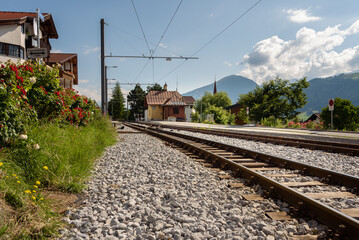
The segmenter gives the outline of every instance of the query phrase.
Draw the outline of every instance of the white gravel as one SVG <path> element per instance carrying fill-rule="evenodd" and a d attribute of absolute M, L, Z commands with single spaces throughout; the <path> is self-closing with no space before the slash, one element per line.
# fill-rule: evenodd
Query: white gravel
<path fill-rule="evenodd" d="M 302 148 L 298 148 L 286 146 L 277 145 L 266 143 L 238 139 L 206 134 L 190 132 L 188 131 L 181 131 L 173 130 L 180 133 L 228 144 L 243 148 L 268 154 L 275 156 L 280 157 L 328 169 L 354 176 L 359 177 L 359 157 L 356 157 L 333 153 L 330 153 L 317 150 L 311 150 Z"/>
<path fill-rule="evenodd" d="M 80 208 L 69 211 L 64 220 L 73 227 L 68 230 L 63 229 L 61 239 L 238 239 L 290 239 L 292 235 L 317 234 L 323 235 L 326 228 L 313 220 L 307 222 L 301 219 L 282 222 L 272 220 L 265 215 L 265 211 L 283 211 L 288 205 L 278 200 L 250 201 L 244 200 L 241 195 L 256 192 L 248 187 L 240 189 L 231 189 L 227 187 L 226 180 L 219 181 L 218 173 L 206 168 L 174 149 L 165 146 L 163 142 L 144 134 L 124 134 L 124 139 L 108 149 L 94 170 L 94 176 L 88 184 L 88 189 L 85 193 L 85 198 Z"/>

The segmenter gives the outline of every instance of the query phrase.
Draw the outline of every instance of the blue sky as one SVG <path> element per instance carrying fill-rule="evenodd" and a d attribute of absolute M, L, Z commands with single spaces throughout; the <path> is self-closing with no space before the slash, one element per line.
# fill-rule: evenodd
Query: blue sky
<path fill-rule="evenodd" d="M 158 83 L 162 85 L 167 82 L 169 90 L 175 90 L 178 78 L 178 91 L 183 93 L 213 82 L 216 75 L 217 80 L 232 74 L 238 74 L 250 78 L 259 83 L 277 76 L 288 79 L 323 77 L 345 72 L 359 71 L 359 4 L 353 0 L 334 1 L 322 0 L 306 0 L 298 1 L 278 0 L 274 1 L 262 0 L 261 2 L 203 49 L 194 55 L 199 60 L 189 60 L 173 71 L 183 60 L 166 61 L 162 59 L 151 61 L 144 59 L 106 58 L 106 65 L 119 67 L 108 70 L 108 78 L 113 78 L 122 83 Z M 59 38 L 51 41 L 54 52 L 78 53 L 80 83 L 76 87 L 81 93 L 96 100 L 100 100 L 100 19 L 104 17 L 106 24 L 106 55 L 149 55 L 159 41 L 159 45 L 153 56 L 191 56 L 211 39 L 228 26 L 243 13 L 257 2 L 256 0 L 183 0 L 165 35 L 161 37 L 181 0 L 133 0 L 149 46 L 145 43 L 131 0 L 104 0 L 100 1 L 88 0 L 63 1 L 18 0 L 16 5 L 9 1 L 2 2 L 1 9 L 5 11 L 34 11 L 38 8 L 53 15 Z M 124 92 L 134 86 L 122 85 Z"/>

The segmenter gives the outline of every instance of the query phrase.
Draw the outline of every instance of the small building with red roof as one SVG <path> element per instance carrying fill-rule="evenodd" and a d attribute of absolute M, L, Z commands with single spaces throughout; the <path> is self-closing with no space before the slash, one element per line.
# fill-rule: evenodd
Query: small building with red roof
<path fill-rule="evenodd" d="M 163 91 L 151 91 L 146 95 L 145 100 L 145 121 L 162 120 L 190 121 L 191 121 L 191 114 L 194 110 L 193 105 L 194 107 L 195 99 L 191 96 L 183 96 L 176 91 L 167 91 L 167 84 L 165 84 Z"/>
<path fill-rule="evenodd" d="M 60 79 L 60 86 L 64 87 L 65 88 L 73 88 L 73 85 L 78 85 L 78 71 L 77 58 L 77 54 L 73 53 L 51 53 L 49 58 L 47 59 L 46 60 L 46 64 L 50 65 L 50 66 L 54 65 L 59 64 L 61 65 L 59 73 Z"/>
<path fill-rule="evenodd" d="M 36 17 L 36 12 L 20 12 L 0 11 L 0 62 L 5 62 L 10 59 L 12 62 L 23 61 L 27 60 L 27 54 L 26 56 L 27 49 L 37 47 L 37 42 L 35 38 L 34 20 Z M 40 47 L 48 49 L 48 53 L 51 51 L 51 45 L 49 39 L 58 39 L 58 34 L 51 14 L 47 13 L 43 13 L 44 21 L 40 20 Z"/>

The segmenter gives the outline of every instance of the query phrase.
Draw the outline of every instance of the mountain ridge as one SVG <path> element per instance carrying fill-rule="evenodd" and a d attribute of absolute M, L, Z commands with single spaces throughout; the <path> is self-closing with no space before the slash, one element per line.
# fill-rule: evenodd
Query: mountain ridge
<path fill-rule="evenodd" d="M 335 98 L 339 97 L 345 99 L 349 99 L 355 106 L 359 106 L 359 72 L 351 72 L 353 73 L 339 74 L 324 78 L 316 78 L 309 80 L 310 86 L 303 91 L 307 94 L 307 104 L 299 110 L 303 112 L 307 112 L 309 115 L 314 112 L 321 112 L 321 109 L 328 105 L 329 98 Z M 246 94 L 259 85 L 252 80 L 238 75 L 229 75 L 216 82 L 217 92 L 222 91 L 227 92 L 232 101 L 232 105 L 236 103 L 240 94 Z M 200 98 L 206 91 L 212 93 L 213 93 L 213 89 L 214 83 L 212 83 L 182 94 L 185 96 L 192 96 L 196 99 Z"/>

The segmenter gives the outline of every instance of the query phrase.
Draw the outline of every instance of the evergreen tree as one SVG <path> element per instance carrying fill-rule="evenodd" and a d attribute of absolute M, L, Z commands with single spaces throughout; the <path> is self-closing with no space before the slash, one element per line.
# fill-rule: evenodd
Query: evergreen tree
<path fill-rule="evenodd" d="M 151 91 L 163 91 L 163 90 L 162 86 L 157 83 L 156 83 L 153 85 L 147 86 L 147 93 Z"/>
<path fill-rule="evenodd" d="M 117 82 L 112 92 L 112 97 L 110 101 L 109 102 L 109 108 L 108 106 L 109 115 L 111 115 L 113 119 L 116 119 L 121 120 L 125 119 L 125 114 L 124 105 L 125 101 L 120 87 L 120 84 Z"/>
<path fill-rule="evenodd" d="M 141 87 L 139 84 L 136 84 L 135 88 L 129 92 L 128 98 L 128 102 L 131 108 L 130 111 L 129 119 L 132 120 L 133 120 L 138 117 L 140 117 L 138 118 L 144 117 L 144 112 L 145 108 L 144 105 L 144 101 L 146 93 Z"/>

